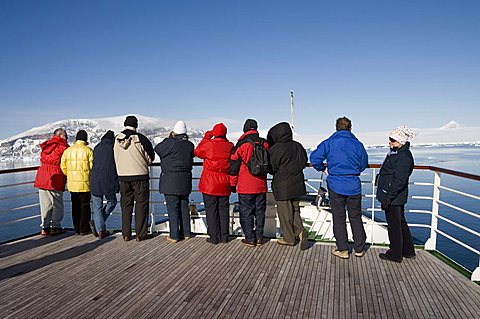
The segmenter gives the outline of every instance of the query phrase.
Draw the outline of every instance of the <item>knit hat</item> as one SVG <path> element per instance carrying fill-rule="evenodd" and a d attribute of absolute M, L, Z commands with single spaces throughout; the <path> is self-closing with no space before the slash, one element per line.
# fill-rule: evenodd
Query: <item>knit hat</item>
<path fill-rule="evenodd" d="M 177 121 L 173 129 L 173 132 L 176 134 L 185 134 L 187 133 L 187 129 L 186 125 L 183 121 L 179 120 L 181 121 Z"/>
<path fill-rule="evenodd" d="M 410 139 L 416 136 L 418 133 L 404 125 L 397 128 L 393 131 L 390 133 L 389 138 L 391 138 L 397 141 L 401 144 L 403 145 Z"/>
<path fill-rule="evenodd" d="M 138 128 L 138 119 L 134 116 L 127 116 L 124 122 L 124 126 L 128 126 L 136 128 L 134 129 Z"/>
<path fill-rule="evenodd" d="M 112 130 L 108 130 L 102 137 L 101 140 L 107 139 L 111 140 L 114 140 L 115 136 L 114 132 Z"/>
<path fill-rule="evenodd" d="M 84 130 L 79 130 L 76 135 L 76 140 L 81 140 L 86 142 L 88 140 L 88 136 L 86 131 Z"/>
<path fill-rule="evenodd" d="M 212 132 L 215 137 L 221 136 L 225 137 L 227 133 L 227 129 L 225 125 L 222 123 L 217 123 L 213 128 Z"/>
<path fill-rule="evenodd" d="M 253 119 L 247 119 L 243 127 L 243 132 L 246 132 L 250 130 L 257 130 L 258 126 L 257 121 Z"/>

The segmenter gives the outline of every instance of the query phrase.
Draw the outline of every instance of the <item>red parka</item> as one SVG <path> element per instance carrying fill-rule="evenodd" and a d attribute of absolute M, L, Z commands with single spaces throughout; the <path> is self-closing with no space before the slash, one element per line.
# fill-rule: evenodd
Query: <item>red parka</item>
<path fill-rule="evenodd" d="M 212 131 L 207 131 L 204 137 L 194 151 L 194 155 L 204 160 L 203 165 L 203 169 L 199 184 L 199 192 L 215 196 L 230 196 L 230 178 L 228 173 L 229 169 L 229 161 L 231 153 L 233 147 L 233 143 L 228 141 L 225 136 L 226 134 L 226 127 L 222 124 L 217 124 Z M 215 135 L 215 138 L 211 138 Z"/>
<path fill-rule="evenodd" d="M 257 130 L 249 130 L 242 135 L 238 140 L 236 148 L 231 156 L 231 161 L 241 161 L 240 170 L 239 168 L 238 176 L 230 176 L 231 186 L 236 186 L 237 193 L 242 194 L 258 194 L 267 192 L 267 175 L 261 176 L 255 176 L 250 173 L 246 164 L 251 158 L 253 151 L 253 145 L 247 142 L 241 140 L 250 139 L 255 142 L 260 141 L 259 135 Z M 268 151 L 268 144 L 265 140 L 264 146 Z"/>
<path fill-rule="evenodd" d="M 46 141 L 40 145 L 41 149 L 41 165 L 37 172 L 33 187 L 48 190 L 65 191 L 66 177 L 63 173 L 60 166 L 62 156 L 64 152 L 69 146 L 66 140 L 59 136 L 53 136 L 51 139 Z"/>

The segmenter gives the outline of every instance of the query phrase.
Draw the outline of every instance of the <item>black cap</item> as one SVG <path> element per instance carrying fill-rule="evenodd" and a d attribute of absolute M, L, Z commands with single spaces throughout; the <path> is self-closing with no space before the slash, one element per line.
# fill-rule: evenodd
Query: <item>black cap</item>
<path fill-rule="evenodd" d="M 102 137 L 101 140 L 107 139 L 111 140 L 114 140 L 115 136 L 114 132 L 112 130 L 108 130 Z"/>
<path fill-rule="evenodd" d="M 124 126 L 130 126 L 136 128 L 138 128 L 138 119 L 134 116 L 127 116 L 124 122 Z"/>
<path fill-rule="evenodd" d="M 88 139 L 87 132 L 84 130 L 79 130 L 76 135 L 76 140 L 81 140 L 86 142 Z"/>
<path fill-rule="evenodd" d="M 247 119 L 243 127 L 243 132 L 246 132 L 250 130 L 257 130 L 258 126 L 257 121 L 253 119 Z"/>

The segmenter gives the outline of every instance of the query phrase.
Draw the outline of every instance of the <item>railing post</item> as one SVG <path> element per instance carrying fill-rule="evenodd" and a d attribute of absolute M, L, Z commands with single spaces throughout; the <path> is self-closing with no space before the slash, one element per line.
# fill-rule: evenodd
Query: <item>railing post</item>
<path fill-rule="evenodd" d="M 372 194 L 371 209 L 372 209 L 370 225 L 371 240 L 371 244 L 374 244 L 374 233 L 375 215 L 375 193 L 376 187 L 375 183 L 376 177 L 376 169 L 374 168 L 372 168 Z"/>
<path fill-rule="evenodd" d="M 435 172 L 434 180 L 434 184 L 432 204 L 432 213 L 431 228 L 431 232 L 430 237 L 425 244 L 425 250 L 437 250 L 437 232 L 438 225 L 439 205 L 438 203 L 440 199 L 440 194 L 441 176 L 441 172 Z"/>
<path fill-rule="evenodd" d="M 151 220 L 150 229 L 150 233 L 153 233 L 155 229 L 155 216 L 153 198 L 153 193 L 152 184 L 153 170 L 153 166 L 149 166 L 149 196 L 150 214 Z"/>

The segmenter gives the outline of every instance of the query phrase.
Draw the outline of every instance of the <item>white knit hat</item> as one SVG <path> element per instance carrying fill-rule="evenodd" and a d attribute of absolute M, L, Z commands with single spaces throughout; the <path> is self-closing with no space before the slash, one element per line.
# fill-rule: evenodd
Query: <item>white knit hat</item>
<path fill-rule="evenodd" d="M 401 144 L 403 145 L 410 139 L 416 136 L 418 133 L 412 129 L 404 125 L 397 128 L 393 131 L 390 133 L 389 137 L 397 141 Z"/>
<path fill-rule="evenodd" d="M 173 132 L 176 134 L 185 134 L 187 133 L 187 129 L 186 125 L 183 121 L 179 120 L 181 121 L 177 121 L 174 127 Z"/>

